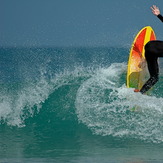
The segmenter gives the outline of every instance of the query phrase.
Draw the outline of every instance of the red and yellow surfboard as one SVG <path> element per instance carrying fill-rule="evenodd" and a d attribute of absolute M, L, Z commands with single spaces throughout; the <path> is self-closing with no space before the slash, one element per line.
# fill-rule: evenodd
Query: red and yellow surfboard
<path fill-rule="evenodd" d="M 129 56 L 127 72 L 127 83 L 126 83 L 128 88 L 132 88 L 141 89 L 141 88 L 147 79 L 148 77 L 147 65 L 146 63 L 145 56 L 144 52 L 145 54 L 144 46 L 147 45 L 145 44 L 151 40 L 156 40 L 156 37 L 154 31 L 150 26 L 147 26 L 145 27 L 139 31 L 134 40 L 132 44 Z"/>

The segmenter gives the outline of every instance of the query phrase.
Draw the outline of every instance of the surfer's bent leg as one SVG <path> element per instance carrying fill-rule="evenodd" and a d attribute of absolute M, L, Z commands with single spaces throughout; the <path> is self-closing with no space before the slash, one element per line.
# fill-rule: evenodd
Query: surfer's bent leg
<path fill-rule="evenodd" d="M 145 47 L 145 55 L 147 62 L 149 72 L 150 76 L 150 78 L 148 80 L 143 86 L 140 91 L 142 93 L 144 93 L 148 91 L 152 86 L 156 84 L 156 83 L 159 79 L 159 73 L 158 60 L 157 62 L 158 58 L 159 57 L 163 57 L 163 41 L 151 41 L 147 43 Z"/>

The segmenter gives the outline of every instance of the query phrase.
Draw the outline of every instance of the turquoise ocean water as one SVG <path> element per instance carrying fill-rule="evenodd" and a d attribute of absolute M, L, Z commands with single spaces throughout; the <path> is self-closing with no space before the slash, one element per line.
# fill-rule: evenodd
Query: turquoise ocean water
<path fill-rule="evenodd" d="M 150 92 L 149 96 L 134 93 L 132 89 L 127 89 L 125 85 L 127 63 L 129 51 L 129 48 L 121 48 L 111 47 L 109 48 L 1 48 L 0 51 L 0 162 L 11 163 L 29 163 L 27 162 L 37 163 L 51 162 L 58 163 L 163 163 L 163 157 L 163 75 L 160 73 L 160 80 Z M 139 110 L 135 112 L 129 110 L 135 105 L 139 106 Z M 163 72 L 161 61 L 160 63 L 161 71 Z"/>

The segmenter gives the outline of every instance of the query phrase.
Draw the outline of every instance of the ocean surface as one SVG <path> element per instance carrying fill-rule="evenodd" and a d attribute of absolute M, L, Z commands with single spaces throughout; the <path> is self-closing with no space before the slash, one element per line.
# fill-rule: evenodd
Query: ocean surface
<path fill-rule="evenodd" d="M 163 71 L 161 59 L 160 60 L 160 79 L 150 92 L 148 96 L 133 92 L 133 89 L 126 88 L 126 73 L 129 50 L 131 50 L 127 47 L 76 48 L 18 48 L 0 48 L 0 162 L 3 163 L 92 163 L 163 163 L 163 157 Z M 130 111 L 135 105 L 139 108 L 135 111 Z"/>

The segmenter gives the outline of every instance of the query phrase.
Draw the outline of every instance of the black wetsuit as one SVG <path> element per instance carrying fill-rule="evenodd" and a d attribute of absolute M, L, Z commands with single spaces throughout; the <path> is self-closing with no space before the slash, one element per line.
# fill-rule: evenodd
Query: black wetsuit
<path fill-rule="evenodd" d="M 150 76 L 150 78 L 148 80 L 143 86 L 140 91 L 141 93 L 145 93 L 147 91 L 158 81 L 159 77 L 159 70 L 158 61 L 158 57 L 163 57 L 163 41 L 153 40 L 155 41 L 149 41 L 145 46 L 145 55 L 147 63 Z M 161 15 L 156 16 L 163 22 L 163 16 Z"/>

